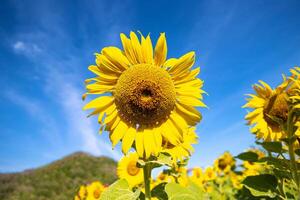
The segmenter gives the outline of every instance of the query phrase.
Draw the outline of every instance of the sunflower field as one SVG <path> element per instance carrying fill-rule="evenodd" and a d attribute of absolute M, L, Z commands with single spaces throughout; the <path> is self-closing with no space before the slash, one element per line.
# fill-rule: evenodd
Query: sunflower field
<path fill-rule="evenodd" d="M 113 148 L 120 143 L 124 157 L 118 161 L 117 173 L 119 180 L 110 185 L 102 185 L 101 180 L 77 187 L 78 191 L 74 196 L 75 200 L 178 200 L 225 199 L 240 199 L 244 200 L 267 199 L 300 199 L 300 161 L 300 67 L 295 67 L 290 70 L 290 74 L 283 76 L 283 80 L 276 88 L 272 88 L 266 83 L 261 81 L 253 86 L 253 94 L 248 94 L 245 104 L 245 119 L 250 128 L 250 132 L 256 136 L 256 147 L 236 155 L 232 155 L 228 152 L 215 159 L 214 164 L 205 168 L 198 167 L 188 168 L 188 161 L 193 152 L 193 145 L 197 143 L 196 125 L 201 121 L 202 117 L 200 110 L 207 107 L 203 98 L 207 93 L 202 89 L 204 81 L 199 78 L 200 68 L 192 68 L 195 62 L 195 53 L 191 51 L 178 58 L 167 58 L 168 49 L 165 34 L 161 33 L 154 47 L 149 35 L 145 37 L 140 33 L 130 32 L 129 38 L 124 34 L 120 34 L 123 50 L 112 46 L 103 48 L 100 53 L 96 53 L 96 63 L 87 68 L 96 75 L 86 80 L 86 92 L 83 96 L 83 100 L 89 95 L 97 96 L 85 105 L 84 109 L 91 109 L 89 116 L 97 116 L 100 127 L 99 132 L 108 132 Z M 153 169 L 160 172 L 154 177 Z"/>

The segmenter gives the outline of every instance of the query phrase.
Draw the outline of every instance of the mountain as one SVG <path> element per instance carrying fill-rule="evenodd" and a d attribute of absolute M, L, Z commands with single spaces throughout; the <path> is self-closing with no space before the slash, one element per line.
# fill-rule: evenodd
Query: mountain
<path fill-rule="evenodd" d="M 105 184 L 110 184 L 117 179 L 116 170 L 117 163 L 112 159 L 105 157 L 95 157 L 85 153 L 79 152 L 70 155 L 59 160 L 39 168 L 28 170 L 18 173 L 0 174 L 0 199 L 7 200 L 72 200 L 79 186 L 83 184 L 98 180 Z"/>

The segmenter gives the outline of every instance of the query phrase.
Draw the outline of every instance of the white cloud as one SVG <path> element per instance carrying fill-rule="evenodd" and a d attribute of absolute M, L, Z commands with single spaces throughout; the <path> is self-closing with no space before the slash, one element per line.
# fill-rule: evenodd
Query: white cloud
<path fill-rule="evenodd" d="M 43 51 L 41 49 L 37 44 L 31 43 L 26 43 L 23 41 L 15 41 L 12 45 L 13 48 L 16 53 L 26 54 L 24 55 L 29 56 L 33 56 Z"/>
<path fill-rule="evenodd" d="M 73 84 L 71 79 L 66 80 L 63 73 L 59 73 L 56 69 L 50 67 L 48 73 L 47 80 L 49 89 L 56 95 L 55 97 L 57 101 L 63 109 L 63 111 L 68 122 L 68 131 L 71 137 L 79 137 L 82 142 L 83 150 L 91 153 L 97 155 L 101 155 L 105 154 L 111 156 L 115 159 L 120 159 L 121 155 L 115 151 L 113 151 L 110 144 L 104 141 L 101 137 L 97 137 L 97 128 L 93 124 L 90 119 L 86 117 L 86 113 L 82 111 L 83 103 L 81 97 L 83 91 L 80 90 Z"/>

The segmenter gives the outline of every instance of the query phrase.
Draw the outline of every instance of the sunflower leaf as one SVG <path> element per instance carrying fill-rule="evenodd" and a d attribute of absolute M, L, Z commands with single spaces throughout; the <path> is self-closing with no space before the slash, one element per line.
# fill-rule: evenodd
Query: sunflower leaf
<path fill-rule="evenodd" d="M 289 169 L 289 167 L 288 163 L 285 162 L 285 160 L 279 158 L 269 157 L 266 157 L 259 159 L 258 163 L 259 162 L 265 162 L 269 165 L 273 165 L 275 167 L 279 169 Z"/>
<path fill-rule="evenodd" d="M 235 157 L 237 158 L 244 161 L 256 162 L 258 159 L 258 155 L 256 153 L 249 151 L 250 152 L 245 152 L 238 155 Z"/>
<path fill-rule="evenodd" d="M 172 166 L 172 158 L 169 154 L 162 152 L 157 158 L 156 160 L 152 160 L 147 162 L 151 163 L 152 168 L 160 167 L 165 165 L 168 166 Z"/>
<path fill-rule="evenodd" d="M 152 197 L 156 197 L 159 200 L 168 200 L 168 198 L 167 194 L 165 190 L 165 187 L 166 183 L 160 183 L 160 184 L 156 186 L 152 189 L 151 194 Z"/>
<path fill-rule="evenodd" d="M 299 157 L 300 155 L 300 149 L 296 149 L 295 152 Z"/>
<path fill-rule="evenodd" d="M 282 143 L 280 142 L 264 142 L 260 145 L 264 146 L 262 147 L 268 151 L 277 153 L 281 153 L 282 151 Z"/>
<path fill-rule="evenodd" d="M 101 194 L 101 196 L 100 200 L 135 200 L 139 197 L 140 193 L 140 191 L 139 189 L 134 192 L 129 188 L 129 184 L 128 183 L 125 179 L 121 179 L 112 184 L 112 185 Z"/>
<path fill-rule="evenodd" d="M 268 174 L 260 174 L 262 175 L 250 176 L 246 177 L 243 181 L 242 183 L 249 189 L 252 195 L 257 196 L 262 196 L 275 197 L 277 192 L 277 186 L 278 184 L 277 179 L 275 176 Z"/>
<path fill-rule="evenodd" d="M 165 186 L 165 190 L 168 196 L 168 199 L 171 200 L 199 200 L 203 199 L 202 196 L 203 195 L 194 189 L 195 188 L 184 187 L 178 184 L 174 183 L 169 183 Z"/>

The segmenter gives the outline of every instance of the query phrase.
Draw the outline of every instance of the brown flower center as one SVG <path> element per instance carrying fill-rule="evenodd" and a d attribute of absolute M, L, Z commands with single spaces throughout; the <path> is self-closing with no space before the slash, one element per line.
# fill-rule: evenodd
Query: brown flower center
<path fill-rule="evenodd" d="M 101 189 L 99 188 L 97 188 L 95 189 L 93 194 L 95 199 L 101 198 L 100 197 L 101 193 Z"/>
<path fill-rule="evenodd" d="M 271 97 L 266 104 L 264 108 L 264 118 L 273 131 L 280 131 L 280 125 L 276 119 L 286 122 L 288 115 L 288 109 L 287 94 L 285 93 L 280 93 L 282 94 L 277 94 Z"/>
<path fill-rule="evenodd" d="M 141 169 L 137 167 L 136 164 L 137 164 L 136 161 L 130 161 L 128 164 L 127 169 L 127 173 L 132 176 L 134 176 L 138 174 L 140 170 Z"/>
<path fill-rule="evenodd" d="M 114 94 L 116 105 L 122 119 L 126 121 L 134 127 L 138 125 L 142 128 L 153 127 L 158 125 L 165 121 L 174 108 L 176 101 L 175 87 L 169 73 L 165 70 L 159 67 L 148 64 L 141 64 L 132 66 L 128 69 L 119 77 Z"/>
<path fill-rule="evenodd" d="M 227 162 L 223 159 L 219 159 L 218 163 L 218 167 L 222 170 L 224 170 L 227 166 Z"/>

